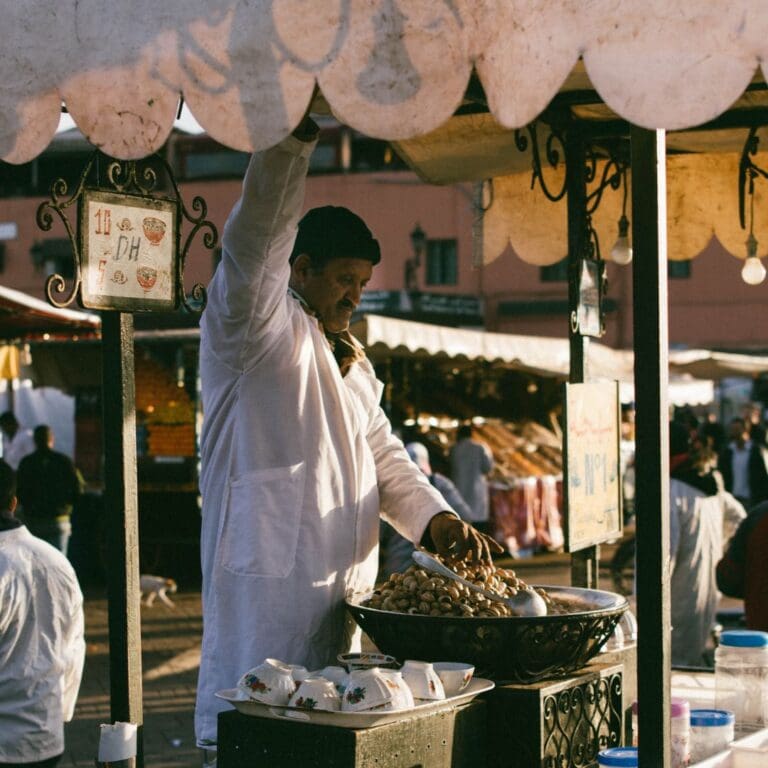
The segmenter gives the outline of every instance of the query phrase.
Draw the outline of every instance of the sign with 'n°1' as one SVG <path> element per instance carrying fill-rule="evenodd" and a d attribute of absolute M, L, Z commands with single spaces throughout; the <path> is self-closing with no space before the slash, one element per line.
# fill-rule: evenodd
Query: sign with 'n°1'
<path fill-rule="evenodd" d="M 622 531 L 622 512 L 620 458 L 620 410 L 618 381 L 567 384 L 565 391 L 564 469 L 565 549 L 572 552 L 619 537 Z"/>
<path fill-rule="evenodd" d="M 81 302 L 84 307 L 127 311 L 174 309 L 178 304 L 178 204 L 173 200 L 85 189 L 80 207 L 81 288 Z"/>

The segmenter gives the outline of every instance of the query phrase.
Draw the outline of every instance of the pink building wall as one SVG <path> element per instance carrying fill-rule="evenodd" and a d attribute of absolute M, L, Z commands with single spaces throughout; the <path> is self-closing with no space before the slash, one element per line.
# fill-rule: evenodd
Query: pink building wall
<path fill-rule="evenodd" d="M 458 285 L 426 287 L 422 266 L 419 287 L 436 292 L 478 295 L 485 301 L 487 330 L 561 337 L 567 335 L 567 315 L 531 314 L 504 316 L 498 312 L 498 302 L 564 300 L 567 296 L 566 283 L 542 283 L 538 268 L 525 263 L 510 251 L 482 268 L 472 268 L 472 215 L 470 185 L 438 187 L 425 184 L 409 171 L 365 174 L 317 175 L 308 180 L 306 207 L 328 204 L 345 205 L 361 214 L 381 243 L 383 258 L 369 286 L 373 290 L 399 290 L 404 287 L 404 261 L 412 256 L 410 232 L 418 223 L 430 239 L 456 238 L 459 264 Z M 669 280 L 670 344 L 677 345 L 747 349 L 768 349 L 768 283 L 748 287 L 739 275 L 742 262 L 725 253 L 715 240 L 692 263 L 690 278 Z M 36 226 L 35 211 L 42 198 L 0 198 L 0 222 L 17 222 L 19 238 L 6 241 L 5 271 L 0 276 L 0 283 L 42 298 L 45 274 L 34 270 L 29 250 L 36 240 L 65 236 L 63 226 L 56 224 L 50 232 L 43 232 Z M 607 264 L 609 286 L 608 297 L 618 302 L 619 310 L 609 313 L 604 343 L 625 348 L 632 345 L 631 268 Z M 201 194 L 208 203 L 209 215 L 221 232 L 229 210 L 239 194 L 240 182 L 231 180 L 181 184 L 185 200 Z M 199 241 L 193 247 L 185 269 L 187 290 L 196 281 L 208 283 L 214 260 Z"/>

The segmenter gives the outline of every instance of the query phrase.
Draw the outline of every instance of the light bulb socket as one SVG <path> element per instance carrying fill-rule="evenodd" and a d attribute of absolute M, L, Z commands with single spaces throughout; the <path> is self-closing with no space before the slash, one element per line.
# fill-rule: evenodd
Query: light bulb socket
<path fill-rule="evenodd" d="M 756 239 L 752 231 L 745 242 L 747 248 L 747 258 L 756 258 L 757 256 L 758 241 Z"/>
<path fill-rule="evenodd" d="M 619 238 L 624 238 L 628 237 L 629 231 L 629 226 L 630 222 L 626 216 L 623 212 L 618 222 L 618 234 Z"/>

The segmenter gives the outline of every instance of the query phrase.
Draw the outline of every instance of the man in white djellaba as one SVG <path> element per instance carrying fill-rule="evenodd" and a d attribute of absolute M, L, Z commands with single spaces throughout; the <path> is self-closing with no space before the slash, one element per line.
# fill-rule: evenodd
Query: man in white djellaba
<path fill-rule="evenodd" d="M 16 507 L 15 474 L 5 461 L 0 460 L 0 766 L 27 766 L 31 768 L 52 768 L 57 765 L 64 751 L 64 723 L 72 719 L 82 674 L 85 657 L 83 598 L 74 570 L 64 555 L 50 544 L 34 536 L 14 515 Z"/>
<path fill-rule="evenodd" d="M 201 488 L 203 500 L 201 544 L 204 627 L 195 721 L 198 746 L 215 750 L 217 714 L 228 706 L 214 697 L 216 690 L 233 687 L 244 672 L 270 657 L 316 669 L 335 662 L 337 653 L 359 648 L 359 632 L 345 612 L 344 598 L 373 588 L 377 572 L 379 515 L 407 538 L 439 552 L 488 560 L 501 547 L 461 520 L 410 459 L 379 404 L 383 388 L 361 346 L 347 328 L 380 256 L 379 244 L 363 221 L 348 209 L 328 206 L 314 209 L 301 218 L 306 174 L 318 128 L 307 118 L 294 133 L 273 148 L 253 155 L 244 180 L 243 190 L 224 227 L 222 259 L 209 287 L 209 302 L 202 319 L 200 361 L 205 419 L 201 442 Z"/>

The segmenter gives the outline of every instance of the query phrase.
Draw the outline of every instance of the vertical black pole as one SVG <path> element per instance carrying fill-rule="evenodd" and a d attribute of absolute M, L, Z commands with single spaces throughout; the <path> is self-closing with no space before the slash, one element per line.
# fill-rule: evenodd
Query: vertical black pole
<path fill-rule="evenodd" d="M 590 339 L 574 329 L 571 319 L 579 304 L 579 271 L 580 261 L 585 252 L 587 232 L 586 208 L 585 147 L 584 139 L 575 126 L 570 126 L 566 133 L 565 141 L 567 202 L 568 246 L 570 371 L 569 378 L 570 383 L 582 383 L 588 380 L 588 370 L 587 359 Z M 571 585 L 586 588 L 597 588 L 599 548 L 594 545 L 571 554 Z"/>
<path fill-rule="evenodd" d="M 143 767 L 142 726 L 143 722 L 142 697 L 137 482 L 136 475 L 135 399 L 133 315 L 117 312 L 102 312 L 103 413 L 105 490 L 104 495 L 107 529 L 111 716 L 112 721 L 132 722 L 139 726 L 137 765 Z"/>
<path fill-rule="evenodd" d="M 670 634 L 668 402 L 668 348 L 665 131 L 653 131 L 631 127 L 633 274 L 633 305 L 636 418 L 637 595 L 638 617 L 638 726 L 640 743 L 639 768 L 656 768 L 670 765 Z"/>

